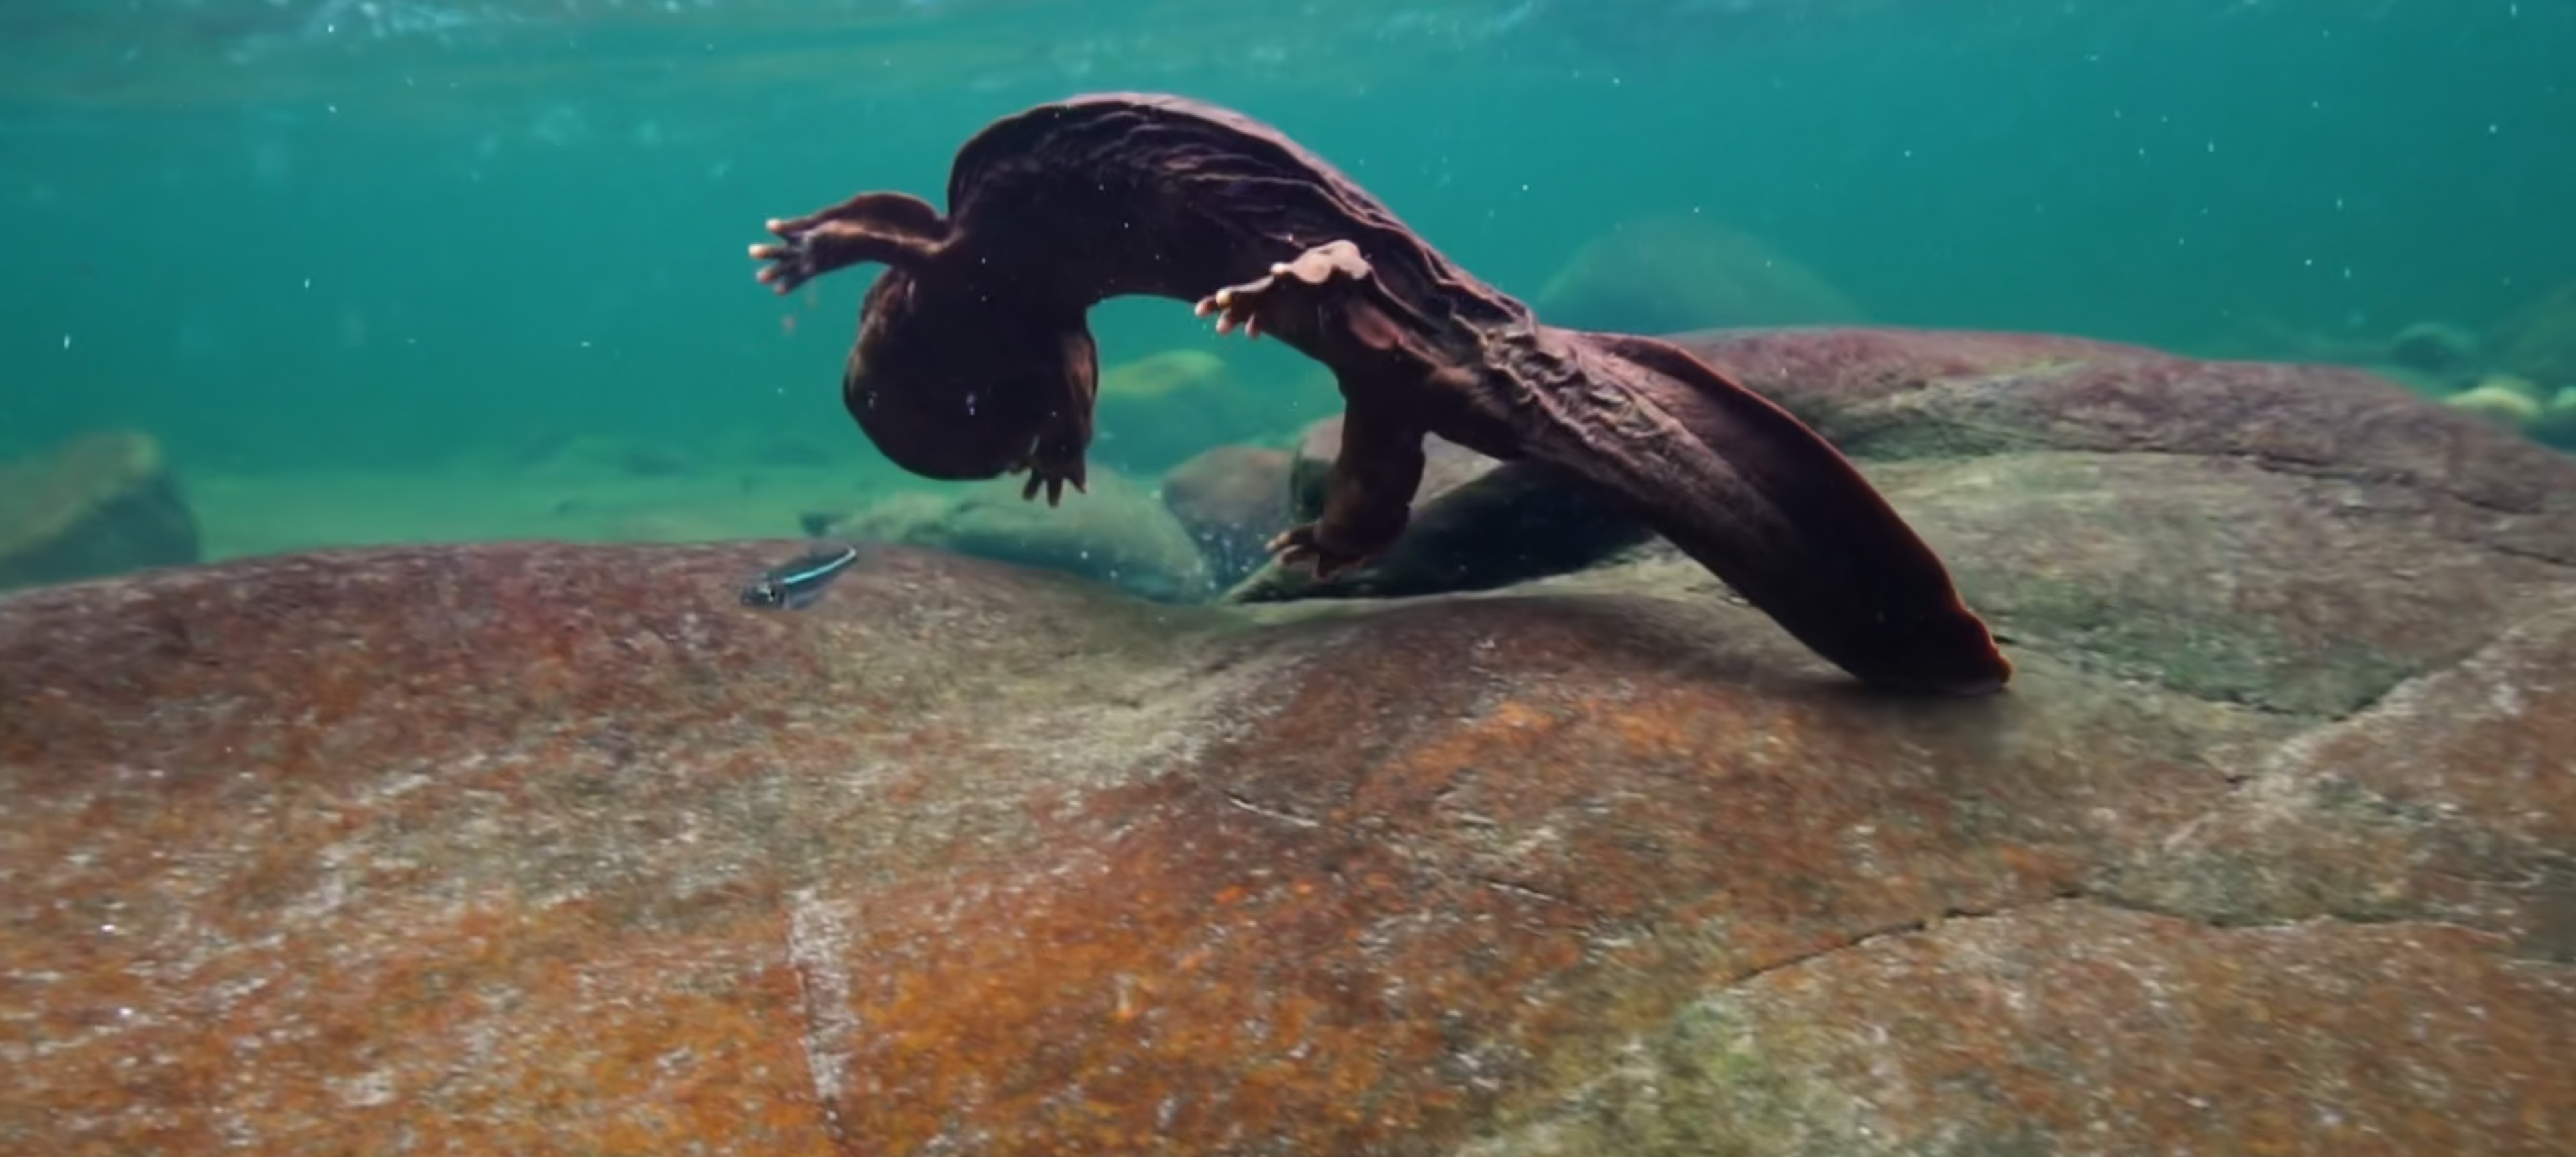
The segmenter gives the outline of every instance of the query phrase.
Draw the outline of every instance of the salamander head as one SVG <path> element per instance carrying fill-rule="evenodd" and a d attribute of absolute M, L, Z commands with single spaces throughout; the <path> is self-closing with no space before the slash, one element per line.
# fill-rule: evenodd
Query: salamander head
<path fill-rule="evenodd" d="M 861 333 L 847 364 L 843 388 L 844 405 L 878 449 L 899 466 L 923 477 L 951 480 L 992 478 L 1028 465 L 1041 440 L 1078 432 L 1073 452 L 1087 444 L 1097 376 L 1097 348 L 1079 312 L 1048 318 L 1039 311 L 1012 308 L 981 292 L 942 294 L 927 288 L 918 275 L 898 268 L 886 271 L 866 297 Z"/>

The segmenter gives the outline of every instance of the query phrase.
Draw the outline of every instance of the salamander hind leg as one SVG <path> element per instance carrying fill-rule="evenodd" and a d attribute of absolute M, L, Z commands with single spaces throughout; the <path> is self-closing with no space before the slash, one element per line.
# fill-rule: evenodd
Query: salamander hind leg
<path fill-rule="evenodd" d="M 1221 288 L 1196 303 L 1197 316 L 1217 315 L 1217 332 L 1221 334 L 1240 328 L 1250 337 L 1257 337 L 1264 328 L 1280 330 L 1303 321 L 1313 322 L 1323 297 L 1318 293 L 1337 282 L 1356 283 L 1371 277 L 1372 269 L 1351 241 L 1337 240 L 1308 249 L 1290 261 L 1272 264 L 1269 274 L 1248 282 Z"/>
<path fill-rule="evenodd" d="M 1274 538 L 1268 546 L 1283 566 L 1310 562 L 1317 579 L 1327 579 L 1369 561 L 1398 540 L 1409 521 L 1411 502 L 1420 485 L 1425 462 L 1422 428 L 1383 406 L 1354 404 L 1346 415 L 1340 448 L 1328 478 L 1325 506 L 1317 521 L 1295 527 Z"/>
<path fill-rule="evenodd" d="M 1317 577 L 1325 579 L 1365 563 L 1392 545 L 1405 529 L 1424 466 L 1422 403 L 1458 387 L 1461 371 L 1442 358 L 1417 312 L 1388 293 L 1354 243 L 1338 240 L 1308 249 L 1260 278 L 1217 290 L 1197 303 L 1198 315 L 1217 314 L 1220 334 L 1238 328 L 1254 335 L 1267 330 L 1333 370 L 1347 404 L 1341 448 L 1330 473 L 1324 510 L 1316 522 L 1290 529 L 1269 544 L 1281 564 L 1311 563 Z"/>

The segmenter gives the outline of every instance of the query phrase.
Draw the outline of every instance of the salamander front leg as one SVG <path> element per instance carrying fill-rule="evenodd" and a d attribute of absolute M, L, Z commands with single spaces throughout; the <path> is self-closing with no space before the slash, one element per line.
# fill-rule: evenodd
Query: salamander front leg
<path fill-rule="evenodd" d="M 1036 499 L 1042 492 L 1049 507 L 1058 506 L 1064 487 L 1069 485 L 1075 492 L 1087 493 L 1086 449 L 1091 435 L 1090 414 L 1086 411 L 1063 411 L 1049 419 L 1040 433 L 1025 467 L 1028 473 L 1022 496 L 1024 500 Z"/>
<path fill-rule="evenodd" d="M 764 225 L 780 242 L 750 245 L 749 256 L 765 263 L 756 278 L 783 295 L 809 280 L 845 267 L 868 262 L 917 267 L 934 259 L 948 232 L 947 223 L 929 203 L 902 193 L 867 193 L 815 213 L 791 219 L 772 219 Z"/>

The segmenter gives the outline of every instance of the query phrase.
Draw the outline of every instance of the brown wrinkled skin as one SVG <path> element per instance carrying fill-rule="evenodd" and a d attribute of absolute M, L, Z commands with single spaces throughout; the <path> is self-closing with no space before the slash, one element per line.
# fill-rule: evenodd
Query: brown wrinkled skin
<path fill-rule="evenodd" d="M 867 193 L 805 217 L 770 223 L 781 243 L 753 246 L 763 280 L 782 292 L 836 269 L 872 261 L 889 267 L 866 295 L 843 400 L 870 438 L 899 466 L 933 478 L 979 478 L 1028 469 L 1028 494 L 1082 485 L 1097 375 L 1086 311 L 1105 298 L 1141 294 L 1193 301 L 1228 327 L 1270 333 L 1334 371 L 1347 404 L 1343 439 L 1322 517 L 1281 536 L 1274 549 L 1327 575 L 1376 555 L 1404 531 L 1430 433 L 1502 460 L 1549 465 L 1618 497 L 1651 526 L 1822 655 L 1867 682 L 1904 690 L 1976 694 L 2001 688 L 2012 672 L 1983 625 L 1961 602 L 1941 561 L 1832 446 L 1793 417 L 1676 346 L 1655 339 L 1544 326 L 1525 305 L 1452 264 L 1346 176 L 1271 128 L 1227 110 L 1168 96 L 1113 93 L 1043 105 L 994 123 L 962 146 L 950 175 L 948 217 L 906 193 Z"/>

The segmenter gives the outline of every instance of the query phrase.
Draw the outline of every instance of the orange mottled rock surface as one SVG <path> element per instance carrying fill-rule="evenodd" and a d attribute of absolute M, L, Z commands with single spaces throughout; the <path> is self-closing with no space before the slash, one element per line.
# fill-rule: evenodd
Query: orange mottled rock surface
<path fill-rule="evenodd" d="M 147 434 L 131 431 L 104 431 L 84 435 L 31 458 L 0 464 L 0 589 L 103 576 L 150 567 L 194 563 L 201 557 L 197 525 L 166 466 L 160 444 Z"/>
<path fill-rule="evenodd" d="M 1073 580 L 911 548 L 877 547 L 805 612 L 744 609 L 735 585 L 797 546 L 400 548 L 284 557 L 17 593 L 0 609 L 0 1152 L 1090 1154 L 2558 1153 L 2576 1123 L 2576 788 L 2576 466 L 2485 426 L 2329 376 L 2260 373 L 2229 419 L 2177 435 L 2136 413 L 2223 393 L 2175 364 L 2005 337 L 1828 332 L 1730 337 L 1745 365 L 1788 365 L 1856 439 L 1898 448 L 1868 465 L 2010 639 L 2020 676 L 2002 696 L 1930 703 L 1862 692 L 1689 566 L 1662 556 L 1482 594 L 1252 608 L 1151 605 Z M 1949 430 L 1906 442 L 1885 407 Z"/>

